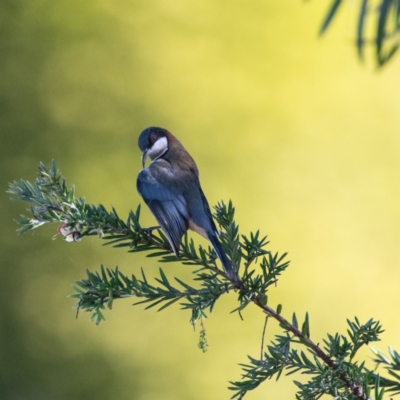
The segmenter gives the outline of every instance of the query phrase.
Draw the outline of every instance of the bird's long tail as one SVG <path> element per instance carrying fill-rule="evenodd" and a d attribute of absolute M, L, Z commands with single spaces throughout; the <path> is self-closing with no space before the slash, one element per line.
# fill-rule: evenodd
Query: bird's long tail
<path fill-rule="evenodd" d="M 224 270 L 229 279 L 236 281 L 238 279 L 236 274 L 233 268 L 232 263 L 228 258 L 218 238 L 215 234 L 212 234 L 207 236 L 212 245 L 217 255 L 221 261 Z"/>

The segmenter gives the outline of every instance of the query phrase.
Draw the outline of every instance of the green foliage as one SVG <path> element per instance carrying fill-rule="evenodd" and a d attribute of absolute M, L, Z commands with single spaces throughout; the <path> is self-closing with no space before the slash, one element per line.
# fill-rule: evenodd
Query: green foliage
<path fill-rule="evenodd" d="M 381 67 L 387 63 L 398 50 L 400 43 L 400 0 L 363 0 L 359 1 L 358 20 L 355 27 L 355 42 L 360 61 L 364 59 L 365 47 L 368 45 L 374 47 L 377 66 Z M 345 1 L 341 0 L 332 0 L 326 15 L 320 29 L 320 35 L 324 34 L 338 13 Z M 370 39 L 367 34 L 367 28 L 371 23 L 374 27 L 374 31 Z"/>
<path fill-rule="evenodd" d="M 327 29 L 330 25 L 340 6 L 343 2 L 343 0 L 333 0 L 325 17 L 320 29 L 319 33 L 320 35 L 324 34 Z"/>
<path fill-rule="evenodd" d="M 386 356 L 379 350 L 373 347 L 372 346 L 372 351 L 375 353 L 376 357 L 374 361 L 376 362 L 377 368 L 382 365 L 388 372 L 392 379 L 389 379 L 380 377 L 380 386 L 388 392 L 390 392 L 394 395 L 400 394 L 400 354 L 389 345 L 388 352 L 389 350 L 390 359 Z"/>
<path fill-rule="evenodd" d="M 133 304 L 149 303 L 146 308 L 147 310 L 160 304 L 160 311 L 180 300 L 182 308 L 191 310 L 191 320 L 193 324 L 199 319 L 206 316 L 204 311 L 209 309 L 211 313 L 217 299 L 229 290 L 229 285 L 223 282 L 214 274 L 201 273 L 197 279 L 201 279 L 201 288 L 197 289 L 180 280 L 175 278 L 181 289 L 173 286 L 160 267 L 160 276 L 155 278 L 160 286 L 155 286 L 150 284 L 142 269 L 142 280 L 132 274 L 130 278 L 121 273 L 117 267 L 113 270 L 101 266 L 101 271 L 94 273 L 87 271 L 87 278 L 77 282 L 74 289 L 77 293 L 70 296 L 79 300 L 76 306 L 78 310 L 92 312 L 92 318 L 98 325 L 104 317 L 101 311 L 106 305 L 110 310 L 115 299 L 130 297 L 135 297 L 143 299 Z"/>
<path fill-rule="evenodd" d="M 223 247 L 238 273 L 239 280 L 231 281 L 217 265 L 216 253 L 209 247 L 196 246 L 193 240 L 185 236 L 180 249 L 179 261 L 173 253 L 165 236 L 159 227 L 143 228 L 140 224 L 140 206 L 123 221 L 114 209 L 107 211 L 102 205 L 96 206 L 87 204 L 84 198 L 75 197 L 74 188 L 68 188 L 54 161 L 49 169 L 40 163 L 38 177 L 34 184 L 24 180 L 10 184 L 9 192 L 14 200 L 21 200 L 29 203 L 32 217 L 21 216 L 17 221 L 20 234 L 52 222 L 61 224 L 56 232 L 70 242 L 82 240 L 85 236 L 96 235 L 108 245 L 125 248 L 131 253 L 146 251 L 149 257 L 157 257 L 161 263 L 179 262 L 194 267 L 194 280 L 189 283 L 177 278 L 168 278 L 161 267 L 151 283 L 142 268 L 141 276 L 123 274 L 118 268 L 111 269 L 101 266 L 98 272 L 87 271 L 87 277 L 75 283 L 73 298 L 77 299 L 76 310 L 89 312 L 96 325 L 105 319 L 103 311 L 112 308 L 116 299 L 133 298 L 137 300 L 134 304 L 146 304 L 146 310 L 158 306 L 158 312 L 176 303 L 190 312 L 190 320 L 193 325 L 200 321 L 199 347 L 204 353 L 209 346 L 203 321 L 213 310 L 220 296 L 231 293 L 237 295 L 238 305 L 232 312 L 240 312 L 249 305 L 257 306 L 269 318 L 277 320 L 283 332 L 265 347 L 262 339 L 260 358 L 250 357 L 248 364 L 242 364 L 242 380 L 231 382 L 230 389 L 234 392 L 232 398 L 242 399 L 247 392 L 256 388 L 267 379 L 299 373 L 307 377 L 306 382 L 293 381 L 298 389 L 296 398 L 300 400 L 317 399 L 326 394 L 336 399 L 370 399 L 373 393 L 376 399 L 381 400 L 385 392 L 400 393 L 400 355 L 389 347 L 391 360 L 375 349 L 377 364 L 384 364 L 392 379 L 383 378 L 366 368 L 365 363 L 353 360 L 361 347 L 378 340 L 383 331 L 380 323 L 371 319 L 362 325 L 356 316 L 353 321 L 348 320 L 347 334 L 328 334 L 321 347 L 311 340 L 310 319 L 307 312 L 301 325 L 295 312 L 290 322 L 283 317 L 281 304 L 274 310 L 268 304 L 268 292 L 275 287 L 281 274 L 288 268 L 287 253 L 280 254 L 267 250 L 268 240 L 258 230 L 247 235 L 241 234 L 235 220 L 235 210 L 231 201 L 227 204 L 221 202 L 215 208 L 214 217 L 221 230 L 220 239 Z"/>

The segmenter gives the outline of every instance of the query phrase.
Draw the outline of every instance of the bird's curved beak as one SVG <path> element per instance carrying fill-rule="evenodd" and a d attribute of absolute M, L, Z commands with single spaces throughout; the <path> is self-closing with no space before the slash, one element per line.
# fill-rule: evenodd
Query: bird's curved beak
<path fill-rule="evenodd" d="M 143 170 L 145 168 L 145 164 L 147 157 L 148 150 L 144 150 L 142 154 L 142 166 Z"/>

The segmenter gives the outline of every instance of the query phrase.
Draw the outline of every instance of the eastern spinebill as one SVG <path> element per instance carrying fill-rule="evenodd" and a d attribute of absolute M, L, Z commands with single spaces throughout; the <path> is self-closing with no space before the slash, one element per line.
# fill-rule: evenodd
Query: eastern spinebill
<path fill-rule="evenodd" d="M 140 134 L 137 144 L 142 152 L 142 168 L 137 179 L 137 189 L 155 217 L 165 234 L 175 255 L 179 258 L 179 250 L 182 238 L 188 229 L 195 231 L 210 241 L 217 255 L 220 259 L 226 274 L 231 280 L 237 280 L 236 274 L 218 238 L 218 233 L 206 198 L 200 186 L 199 173 L 196 163 L 180 142 L 168 130 L 158 127 L 149 127 Z M 147 156 L 152 160 L 148 168 L 144 168 Z"/>

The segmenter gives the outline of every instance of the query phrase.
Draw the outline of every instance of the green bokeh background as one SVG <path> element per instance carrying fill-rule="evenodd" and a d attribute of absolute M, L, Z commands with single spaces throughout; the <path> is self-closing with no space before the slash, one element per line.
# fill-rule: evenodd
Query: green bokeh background
<path fill-rule="evenodd" d="M 270 250 L 288 251 L 293 264 L 270 295 L 271 305 L 284 304 L 283 315 L 310 313 L 312 338 L 319 343 L 327 332 L 345 331 L 345 317 L 379 318 L 386 329 L 380 348 L 384 350 L 389 343 L 400 350 L 398 310 L 400 273 L 400 156 L 400 110 L 398 58 L 379 73 L 358 63 L 346 24 L 354 21 L 343 14 L 323 41 L 315 35 L 328 2 L 284 2 L 279 0 L 215 1 L 39 0 L 2 0 L 0 4 L 0 59 L 1 205 L 0 398 L 9 400 L 86 399 L 228 399 L 227 381 L 240 378 L 238 363 L 246 361 L 246 354 L 258 356 L 263 320 L 260 311 L 249 308 L 244 314 L 244 322 L 229 312 L 235 305 L 235 295 L 222 299 L 206 325 L 210 349 L 205 355 L 197 349 L 198 334 L 189 324 L 189 315 L 174 306 L 161 313 L 133 306 L 130 300 L 114 302 L 114 310 L 106 313 L 107 321 L 96 328 L 85 313 L 75 320 L 74 301 L 68 298 L 74 281 L 84 277 L 85 269 L 118 265 L 124 273 L 137 273 L 142 265 L 150 277 L 157 273 L 158 262 L 103 246 L 95 237 L 73 244 L 51 239 L 57 227 L 51 226 L 17 237 L 12 219 L 25 212 L 25 205 L 8 201 L 7 182 L 20 178 L 34 179 L 39 160 L 48 164 L 53 157 L 66 177 L 89 202 L 115 206 L 122 216 L 141 202 L 134 185 L 140 166 L 140 154 L 136 144 L 139 131 L 152 124 L 169 128 L 194 156 L 201 172 L 202 186 L 211 204 L 232 198 L 237 209 L 237 220 L 243 233 L 260 228 L 271 240 Z M 277 384 L 271 380 L 249 395 L 247 399 L 293 399 L 295 389 L 290 379 L 282 378 Z M 172 264 L 165 267 L 167 275 L 190 279 L 190 267 Z M 267 341 L 279 330 L 271 320 L 267 333 Z M 143 210 L 143 223 L 155 223 L 148 211 Z"/>

